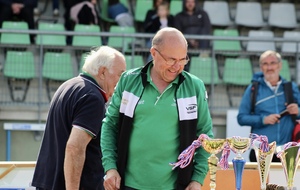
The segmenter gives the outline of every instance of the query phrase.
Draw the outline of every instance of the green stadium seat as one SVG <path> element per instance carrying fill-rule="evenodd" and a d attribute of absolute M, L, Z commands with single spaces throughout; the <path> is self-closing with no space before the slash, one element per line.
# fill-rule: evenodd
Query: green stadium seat
<path fill-rule="evenodd" d="M 241 45 L 239 41 L 229 40 L 214 40 L 213 42 L 213 46 L 215 51 L 219 51 L 218 54 L 221 54 L 229 56 L 237 56 L 242 49 Z M 214 36 L 231 37 L 238 37 L 239 35 L 238 30 L 236 29 L 215 29 L 213 34 Z"/>
<path fill-rule="evenodd" d="M 57 90 L 57 86 L 53 85 L 51 85 L 52 81 L 54 83 L 61 83 L 73 77 L 74 77 L 73 66 L 71 60 L 71 55 L 68 53 L 62 53 L 46 52 L 44 56 L 44 60 L 42 72 L 42 77 L 45 79 L 46 83 L 46 88 L 48 96 L 49 101 L 51 101 L 51 97 L 52 97 L 51 93 Z M 56 87 L 51 87 L 54 86 Z"/>
<path fill-rule="evenodd" d="M 7 51 L 6 56 L 3 73 L 7 80 L 10 93 L 10 98 L 11 96 L 12 101 L 22 102 L 25 100 L 30 83 L 32 79 L 36 77 L 36 75 L 34 59 L 33 53 L 28 51 Z"/>
<path fill-rule="evenodd" d="M 208 94 L 209 97 L 211 93 L 211 85 L 216 85 L 221 83 L 219 76 L 218 68 L 216 59 L 214 59 L 210 57 L 198 57 L 194 56 L 190 58 L 191 60 L 189 72 L 192 74 L 193 74 L 199 78 L 203 81 L 206 87 Z"/>
<path fill-rule="evenodd" d="M 138 0 L 137 2 L 136 0 L 136 5 L 134 19 L 137 22 L 144 22 L 146 17 L 146 15 L 148 11 L 148 10 L 152 9 L 153 5 L 153 1 L 151 0 Z"/>
<path fill-rule="evenodd" d="M 171 0 L 170 5 L 170 13 L 171 15 L 176 16 L 176 14 L 177 14 L 182 11 L 182 5 L 183 7 L 182 2 L 181 0 Z"/>
<path fill-rule="evenodd" d="M 11 44 L 30 45 L 30 36 L 29 34 L 9 33 L 2 33 L 1 36 L 1 44 Z M 6 29 L 21 30 L 28 30 L 28 24 L 25 22 L 8 21 L 4 21 L 2 25 L 2 29 Z"/>
<path fill-rule="evenodd" d="M 291 81 L 291 76 L 290 71 L 289 64 L 287 60 L 283 59 L 282 62 L 282 67 L 280 73 L 281 76 L 288 81 Z"/>
<path fill-rule="evenodd" d="M 251 82 L 251 80 L 253 76 L 253 72 L 251 63 L 250 59 L 246 58 L 226 58 L 225 61 L 223 76 L 223 81 L 226 85 L 226 88 L 229 101 L 229 104 L 232 108 L 233 104 L 233 101 L 232 101 L 235 96 L 241 97 L 244 92 L 246 86 L 248 86 Z M 237 93 L 230 92 L 233 88 L 237 89 L 234 91 Z"/>
<path fill-rule="evenodd" d="M 66 46 L 66 36 L 64 35 L 60 35 L 50 34 L 40 35 L 41 34 L 37 35 L 36 44 L 40 45 L 53 46 Z M 38 29 L 39 31 L 64 32 L 65 30 L 64 25 L 60 23 L 46 23 L 40 22 L 38 25 Z"/>
<path fill-rule="evenodd" d="M 191 57 L 190 73 L 195 75 L 203 81 L 205 85 L 215 84 L 219 84 L 220 82 L 218 71 L 217 61 L 216 60 L 211 58 L 212 57 L 193 57 L 195 56 Z"/>
<path fill-rule="evenodd" d="M 84 64 L 86 57 L 88 54 L 89 53 L 82 53 L 80 57 L 79 66 L 78 70 L 80 74 L 82 72 L 82 68 Z"/>
<path fill-rule="evenodd" d="M 142 56 L 143 55 L 135 55 L 133 56 L 129 55 L 125 55 L 126 63 L 126 69 L 128 70 L 130 69 L 139 67 L 144 66 L 144 60 Z"/>
<path fill-rule="evenodd" d="M 108 38 L 108 46 L 109 46 L 113 47 L 117 49 L 121 49 L 123 53 L 124 52 L 126 51 L 131 48 L 130 47 L 130 46 L 133 40 L 133 37 L 112 36 Z M 135 28 L 133 27 L 125 27 L 114 25 L 113 24 L 110 28 L 109 32 L 112 34 L 114 33 L 119 35 L 122 34 L 134 34 L 135 32 Z"/>
<path fill-rule="evenodd" d="M 86 36 L 74 35 L 72 43 L 73 46 L 82 47 L 83 47 L 86 49 L 87 46 L 89 48 L 94 46 L 95 47 L 101 46 L 102 44 L 102 42 L 100 34 L 98 35 L 100 36 Z M 93 33 L 100 33 L 101 30 L 99 26 L 97 25 L 90 25 L 76 24 L 75 27 L 74 31 L 76 32 Z"/>

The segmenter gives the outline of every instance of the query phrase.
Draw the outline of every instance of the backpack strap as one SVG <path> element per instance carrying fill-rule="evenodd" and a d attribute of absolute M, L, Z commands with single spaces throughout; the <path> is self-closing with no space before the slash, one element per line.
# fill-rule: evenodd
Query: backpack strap
<path fill-rule="evenodd" d="M 255 107 L 257 94 L 258 88 L 258 81 L 254 81 L 252 82 L 251 93 L 251 112 L 249 113 L 253 114 L 254 113 L 254 109 Z"/>
<path fill-rule="evenodd" d="M 285 82 L 283 86 L 284 88 L 284 92 L 286 100 L 286 103 L 289 104 L 294 103 L 293 92 L 292 87 L 292 83 L 290 82 L 286 82 L 286 84 Z"/>
<path fill-rule="evenodd" d="M 294 103 L 293 91 L 292 86 L 292 82 L 289 81 L 289 82 L 284 83 L 283 88 L 284 86 L 284 92 L 286 100 L 286 103 L 289 104 Z M 291 115 L 292 120 L 295 122 L 296 120 L 296 115 Z"/>

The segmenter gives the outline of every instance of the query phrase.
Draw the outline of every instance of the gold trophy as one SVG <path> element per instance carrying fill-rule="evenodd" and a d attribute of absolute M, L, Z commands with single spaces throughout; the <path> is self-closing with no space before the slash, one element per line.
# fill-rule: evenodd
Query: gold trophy
<path fill-rule="evenodd" d="M 281 163 L 283 167 L 287 182 L 287 190 L 293 190 L 293 185 L 295 174 L 299 164 L 300 158 L 299 160 L 300 154 L 300 143 L 293 142 L 289 142 L 282 146 L 277 147 L 277 157 L 279 157 L 281 161 Z"/>
<path fill-rule="evenodd" d="M 218 153 L 223 149 L 226 144 L 226 139 L 203 139 L 202 142 L 202 146 L 207 152 L 211 154 L 211 155 L 208 159 L 209 170 L 210 176 L 210 190 L 215 190 L 216 186 L 216 177 L 217 165 L 219 161 L 218 157 L 215 155 Z"/>
<path fill-rule="evenodd" d="M 260 145 L 261 145 L 262 142 L 258 142 L 257 140 L 254 140 L 253 147 L 255 151 L 257 161 L 258 165 L 259 175 L 260 173 L 261 190 L 266 190 L 266 182 L 269 172 L 270 166 L 276 147 L 276 143 L 275 141 L 269 144 L 267 150 L 263 150 Z"/>
<path fill-rule="evenodd" d="M 235 176 L 235 180 L 236 190 L 241 190 L 242 177 L 245 163 L 246 162 L 244 158 L 243 158 L 241 154 L 248 150 L 251 144 L 251 140 L 250 138 L 240 137 L 230 137 L 232 138 L 227 138 L 227 141 L 230 148 L 235 154 L 236 152 L 236 156 L 232 161 L 234 169 Z"/>

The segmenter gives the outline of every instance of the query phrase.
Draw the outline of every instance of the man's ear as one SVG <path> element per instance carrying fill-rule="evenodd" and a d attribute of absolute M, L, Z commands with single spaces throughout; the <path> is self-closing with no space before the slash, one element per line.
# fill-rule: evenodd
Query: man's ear
<path fill-rule="evenodd" d="M 151 56 L 154 57 L 154 56 L 156 52 L 154 48 L 152 46 L 150 49 Z"/>
<path fill-rule="evenodd" d="M 101 79 L 105 79 L 105 73 L 107 69 L 106 67 L 100 67 L 98 71 L 98 77 Z"/>

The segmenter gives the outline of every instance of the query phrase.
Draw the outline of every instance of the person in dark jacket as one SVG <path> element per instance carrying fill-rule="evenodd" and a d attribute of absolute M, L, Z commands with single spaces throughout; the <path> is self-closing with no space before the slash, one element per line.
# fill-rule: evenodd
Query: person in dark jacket
<path fill-rule="evenodd" d="M 151 19 L 146 22 L 145 23 L 145 32 L 148 33 L 155 33 L 162 28 L 167 27 L 174 27 L 174 19 L 173 15 L 170 14 L 169 9 L 169 2 L 167 1 L 162 1 L 158 6 L 156 12 L 151 18 Z"/>
<path fill-rule="evenodd" d="M 293 98 L 295 102 L 287 105 L 287 99 L 284 92 L 284 85 L 287 81 L 279 75 L 282 65 L 281 56 L 277 52 L 271 51 L 266 51 L 260 56 L 259 63 L 262 72 L 255 73 L 253 77 L 252 81 L 258 81 L 256 101 L 254 109 L 254 113 L 251 113 L 251 94 L 252 84 L 249 85 L 245 91 L 239 108 L 239 112 L 237 118 L 238 123 L 242 126 L 251 126 L 251 132 L 259 135 L 263 135 L 267 136 L 269 142 L 275 141 L 277 146 L 280 146 L 291 141 L 295 123 L 292 119 L 292 115 L 294 115 L 298 118 L 300 118 L 299 112 L 300 102 L 300 94 L 296 83 L 292 83 Z M 256 160 L 254 150 L 251 150 L 250 155 L 250 161 L 255 162 Z M 280 159 L 274 155 L 272 162 L 280 162 Z M 280 112 L 284 111 L 286 109 L 288 114 L 284 116 L 280 116 Z"/>
<path fill-rule="evenodd" d="M 4 21 L 9 21 L 13 19 L 13 17 L 17 17 L 20 20 L 24 21 L 28 23 L 28 28 L 32 30 L 35 29 L 34 18 L 34 9 L 37 5 L 37 0 L 0 0 L 0 28 L 2 28 L 2 25 Z M 32 43 L 34 43 L 34 35 L 30 35 L 31 44 Z"/>
<path fill-rule="evenodd" d="M 150 18 L 149 18 L 145 24 L 145 32 L 148 33 L 155 33 L 161 29 L 165 27 L 174 27 L 174 19 L 173 15 L 170 14 L 169 9 L 169 5 L 170 5 L 168 1 L 162 1 L 157 5 L 155 14 Z M 149 39 L 146 44 L 146 46 L 150 48 L 151 46 L 151 39 Z M 150 61 L 152 59 L 151 54 L 149 54 L 147 62 L 148 61 Z"/>
<path fill-rule="evenodd" d="M 183 34 L 192 35 L 210 35 L 212 29 L 209 17 L 208 15 L 203 9 L 199 8 L 198 1 L 194 0 L 184 0 L 183 3 L 183 10 L 175 16 L 175 20 L 174 24 L 176 28 L 182 32 Z M 188 39 L 188 42 L 189 48 L 196 49 L 208 49 L 210 46 L 210 41 L 208 40 L 204 40 Z M 185 70 L 189 71 L 189 64 L 187 64 L 185 68 Z"/>
<path fill-rule="evenodd" d="M 175 16 L 175 27 L 185 34 L 202 35 L 210 35 L 212 29 L 209 17 L 207 13 L 202 9 L 198 7 L 198 1 L 194 0 L 184 0 L 183 3 L 183 11 L 179 13 Z M 209 41 L 207 40 L 188 40 L 189 44 L 189 47 L 196 48 L 202 48 L 204 49 L 209 48 Z"/>

